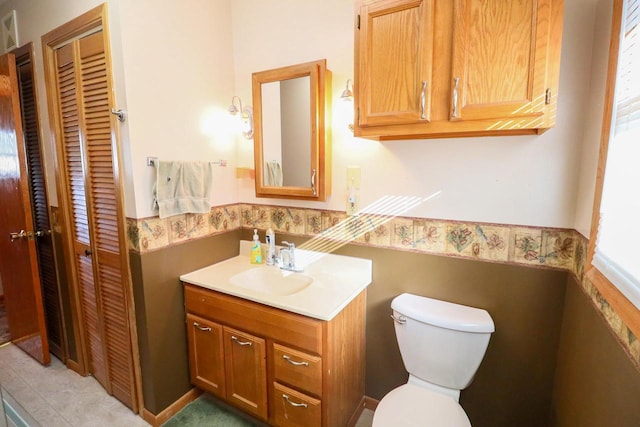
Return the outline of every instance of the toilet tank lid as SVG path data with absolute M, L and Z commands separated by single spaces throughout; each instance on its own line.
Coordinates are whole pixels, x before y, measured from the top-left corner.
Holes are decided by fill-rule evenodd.
M 425 323 L 448 329 L 467 332 L 484 333 L 492 333 L 495 329 L 492 318 L 486 310 L 471 307 L 411 294 L 405 293 L 394 298 L 391 304 L 391 308 L 406 317 Z

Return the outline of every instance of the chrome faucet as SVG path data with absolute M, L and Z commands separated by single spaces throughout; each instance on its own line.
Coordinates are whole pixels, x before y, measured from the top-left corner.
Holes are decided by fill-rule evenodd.
M 284 241 L 283 240 L 282 244 L 288 247 L 280 249 L 279 253 L 281 264 L 280 268 L 283 269 L 293 271 L 301 271 L 303 270 L 296 267 L 295 256 L 295 244 Z

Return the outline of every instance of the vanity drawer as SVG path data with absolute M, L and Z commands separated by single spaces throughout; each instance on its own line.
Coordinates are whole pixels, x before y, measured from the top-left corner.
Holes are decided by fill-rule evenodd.
M 262 337 L 269 338 L 279 342 L 289 343 L 307 351 L 317 354 L 322 354 L 322 337 L 323 321 L 278 309 L 197 286 L 185 283 L 185 301 L 186 311 L 226 325 L 230 325 Z
M 322 395 L 322 360 L 321 358 L 274 343 L 273 346 L 273 363 L 275 379 L 318 396 Z
M 291 389 L 276 382 L 273 382 L 273 394 L 275 417 L 276 425 L 282 427 L 304 426 L 307 427 L 321 427 L 321 401 Z

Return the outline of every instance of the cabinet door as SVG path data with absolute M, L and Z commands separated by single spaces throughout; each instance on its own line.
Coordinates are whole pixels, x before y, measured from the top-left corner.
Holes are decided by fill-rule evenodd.
M 385 0 L 381 1 L 364 1 L 360 9 L 358 39 L 356 46 L 357 69 L 358 117 L 359 127 L 395 124 L 410 124 L 430 121 L 430 109 L 432 72 L 433 18 L 433 0 Z
M 525 0 L 509 1 L 507 6 L 503 0 L 455 0 L 454 13 L 450 120 L 467 120 L 532 117 L 541 116 L 545 107 L 547 81 L 547 53 L 550 28 L 551 0 Z
M 223 338 L 223 326 L 188 313 L 187 316 L 187 325 L 190 363 L 190 375 L 192 384 L 217 396 L 223 398 L 225 397 L 225 384 Z
M 224 326 L 223 328 L 226 370 L 227 400 L 246 411 L 263 419 L 267 419 L 267 390 L 266 367 L 266 348 L 264 339 Z

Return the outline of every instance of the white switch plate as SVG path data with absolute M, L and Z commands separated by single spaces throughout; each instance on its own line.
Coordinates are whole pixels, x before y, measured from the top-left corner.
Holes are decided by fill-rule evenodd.
M 354 215 L 358 211 L 360 198 L 359 194 L 361 181 L 361 170 L 359 166 L 348 166 L 347 169 L 346 206 L 346 215 Z

